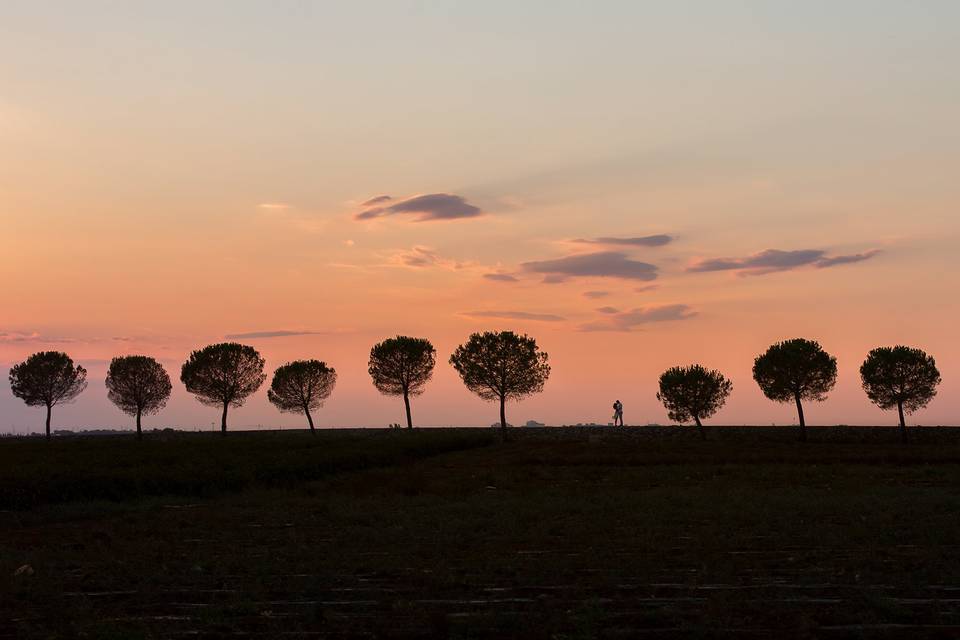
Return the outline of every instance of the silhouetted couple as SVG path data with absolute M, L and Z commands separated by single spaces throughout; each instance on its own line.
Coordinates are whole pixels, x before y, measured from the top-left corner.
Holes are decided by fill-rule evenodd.
M 624 426 L 623 419 L 623 406 L 620 400 L 618 398 L 613 404 L 614 413 L 613 418 L 614 422 L 614 426 Z

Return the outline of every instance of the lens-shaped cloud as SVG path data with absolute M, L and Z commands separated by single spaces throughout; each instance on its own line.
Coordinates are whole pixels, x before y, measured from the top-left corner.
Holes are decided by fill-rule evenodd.
M 512 311 L 490 310 L 488 311 L 478 311 L 462 312 L 462 315 L 478 318 L 493 318 L 504 319 L 527 320 L 553 322 L 564 321 L 564 317 L 554 314 L 534 313 L 522 311 Z
M 270 338 L 299 336 L 314 335 L 322 335 L 328 332 L 305 330 L 298 331 L 290 330 L 267 330 L 265 331 L 259 331 L 240 333 L 227 334 L 223 337 L 227 339 L 247 339 Z
M 482 277 L 488 280 L 499 282 L 516 282 L 519 280 L 514 276 L 509 274 L 499 273 L 485 273 Z
M 867 260 L 878 254 L 880 250 L 873 250 L 858 254 L 829 256 L 823 250 L 809 249 L 787 251 L 775 249 L 770 249 L 745 257 L 707 259 L 696 261 L 686 269 L 691 272 L 735 271 L 742 275 L 760 275 L 806 267 L 825 268 Z
M 658 269 L 655 265 L 631 259 L 624 252 L 605 251 L 594 253 L 573 255 L 552 260 L 525 262 L 521 266 L 526 272 L 545 274 L 545 281 L 550 282 L 562 281 L 572 277 L 594 277 L 615 278 L 650 281 L 657 278 Z
M 393 200 L 388 196 L 380 196 L 372 198 L 364 203 L 365 209 L 354 216 L 355 220 L 366 220 L 397 215 L 413 215 L 415 221 L 449 220 L 478 217 L 484 213 L 480 208 L 470 204 L 461 196 L 443 193 L 435 193 L 415 196 L 388 204 L 384 204 Z
M 880 253 L 880 249 L 874 249 L 862 253 L 829 257 L 823 259 L 816 263 L 816 267 L 821 268 L 825 268 L 842 265 L 855 263 L 867 260 L 875 256 Z
M 615 309 L 604 307 L 597 311 L 608 316 L 602 320 L 584 324 L 578 328 L 582 331 L 629 331 L 639 326 L 653 323 L 684 320 L 694 317 L 698 314 L 687 304 L 670 304 L 658 306 L 648 306 L 620 312 Z
M 576 243 L 594 244 L 614 246 L 649 247 L 656 247 L 665 245 L 673 241 L 673 237 L 665 234 L 652 235 L 637 237 L 600 237 L 589 239 L 576 239 L 572 241 Z

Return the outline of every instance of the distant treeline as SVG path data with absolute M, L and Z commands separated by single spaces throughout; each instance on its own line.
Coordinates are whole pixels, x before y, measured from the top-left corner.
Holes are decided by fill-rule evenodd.
M 486 401 L 499 402 L 500 427 L 506 437 L 505 403 L 541 392 L 551 372 L 548 357 L 528 335 L 508 331 L 475 333 L 448 358 L 469 391 Z M 837 360 L 814 341 L 799 338 L 776 343 L 754 359 L 753 377 L 766 397 L 779 403 L 795 402 L 800 426 L 800 440 L 807 440 L 803 401 L 824 401 L 837 380 Z M 229 407 L 239 407 L 266 382 L 265 360 L 254 347 L 235 343 L 217 343 L 192 352 L 181 368 L 180 381 L 203 404 L 221 409 L 221 432 L 226 433 Z M 862 387 L 871 401 L 884 410 L 897 409 L 902 440 L 907 441 L 905 415 L 924 407 L 935 397 L 941 378 L 934 359 L 919 348 L 897 346 L 872 349 L 860 368 Z M 436 365 L 436 350 L 428 339 L 398 336 L 372 346 L 367 369 L 376 388 L 383 394 L 403 397 L 408 429 L 413 427 L 410 399 L 423 393 Z M 12 392 L 29 406 L 46 406 L 46 438 L 50 438 L 52 407 L 74 400 L 87 387 L 87 372 L 63 352 L 41 351 L 12 367 L 8 375 Z M 695 423 L 702 437 L 706 437 L 702 421 L 718 412 L 732 392 L 732 383 L 721 372 L 696 365 L 671 367 L 660 376 L 658 396 L 672 421 Z M 144 354 L 113 357 L 105 381 L 108 398 L 122 411 L 135 418 L 138 437 L 142 437 L 141 416 L 158 413 L 165 405 L 172 391 L 171 377 L 157 360 Z M 312 412 L 320 408 L 336 387 L 337 372 L 323 361 L 312 359 L 291 361 L 275 369 L 266 397 L 282 412 L 302 413 L 314 432 Z

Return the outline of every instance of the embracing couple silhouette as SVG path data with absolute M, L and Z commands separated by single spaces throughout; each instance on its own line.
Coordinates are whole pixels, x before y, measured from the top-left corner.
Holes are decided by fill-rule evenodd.
M 613 413 L 614 426 L 624 426 L 623 419 L 623 406 L 620 400 L 618 399 L 613 403 L 614 415 Z

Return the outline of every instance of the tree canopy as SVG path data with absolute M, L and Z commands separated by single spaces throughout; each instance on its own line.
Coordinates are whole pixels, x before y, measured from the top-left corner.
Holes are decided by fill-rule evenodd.
M 132 355 L 112 358 L 105 381 L 109 400 L 125 413 L 136 417 L 136 425 L 138 437 L 142 437 L 141 416 L 158 413 L 165 405 L 173 389 L 169 375 L 160 363 L 152 357 L 140 355 Z
M 876 348 L 870 352 L 860 368 L 861 379 L 863 388 L 870 400 L 882 409 L 887 410 L 896 407 L 898 411 L 902 438 L 906 439 L 906 428 L 904 414 L 910 414 L 926 406 L 936 395 L 941 378 L 934 359 L 920 349 L 902 346 Z
M 701 420 L 714 415 L 725 403 L 732 390 L 732 383 L 718 371 L 707 369 L 697 363 L 688 367 L 673 367 L 667 370 L 660 376 L 657 398 L 667 407 L 669 419 L 682 423 L 693 420 L 697 426 L 701 437 L 705 437 Z
M 542 391 L 551 371 L 547 353 L 541 352 L 534 339 L 526 335 L 519 335 L 511 331 L 474 333 L 470 336 L 467 342 L 459 346 L 450 357 L 450 363 L 460 375 L 466 387 L 485 401 L 500 401 L 500 423 L 505 435 L 507 425 L 504 405 L 507 400 L 517 400 Z
M 376 388 L 385 395 L 400 395 L 404 398 L 408 428 L 412 428 L 412 422 L 409 398 L 423 393 L 426 384 L 432 377 L 436 359 L 436 350 L 428 339 L 398 336 L 382 341 L 371 348 L 368 364 L 368 371 Z
M 33 353 L 25 361 L 15 365 L 9 370 L 9 382 L 13 395 L 21 399 L 29 406 L 45 406 L 47 410 L 46 417 L 46 438 L 50 438 L 50 419 L 52 406 L 72 402 L 86 387 L 86 371 L 82 366 L 76 365 L 66 353 L 51 351 Z
M 227 411 L 230 406 L 238 407 L 261 386 L 267 376 L 263 372 L 265 361 L 253 347 L 234 343 L 220 343 L 207 346 L 199 350 L 193 351 L 187 361 L 183 364 L 180 377 L 188 392 L 194 394 L 199 402 L 208 406 L 222 406 L 221 431 L 225 433 L 227 429 Z
M 753 368 L 753 376 L 766 397 L 777 402 L 796 402 L 801 430 L 801 441 L 806 439 L 805 423 L 802 406 L 802 400 L 823 401 L 836 382 L 837 372 L 837 363 L 836 358 L 825 352 L 819 342 L 798 338 L 777 343 L 769 347 L 767 351 L 756 358 Z
M 312 433 L 314 429 L 311 411 L 319 409 L 332 393 L 337 381 L 337 375 L 335 370 L 322 361 L 313 359 L 289 362 L 277 368 L 274 373 L 270 387 L 267 392 L 268 400 L 282 412 L 293 413 L 305 413 Z

